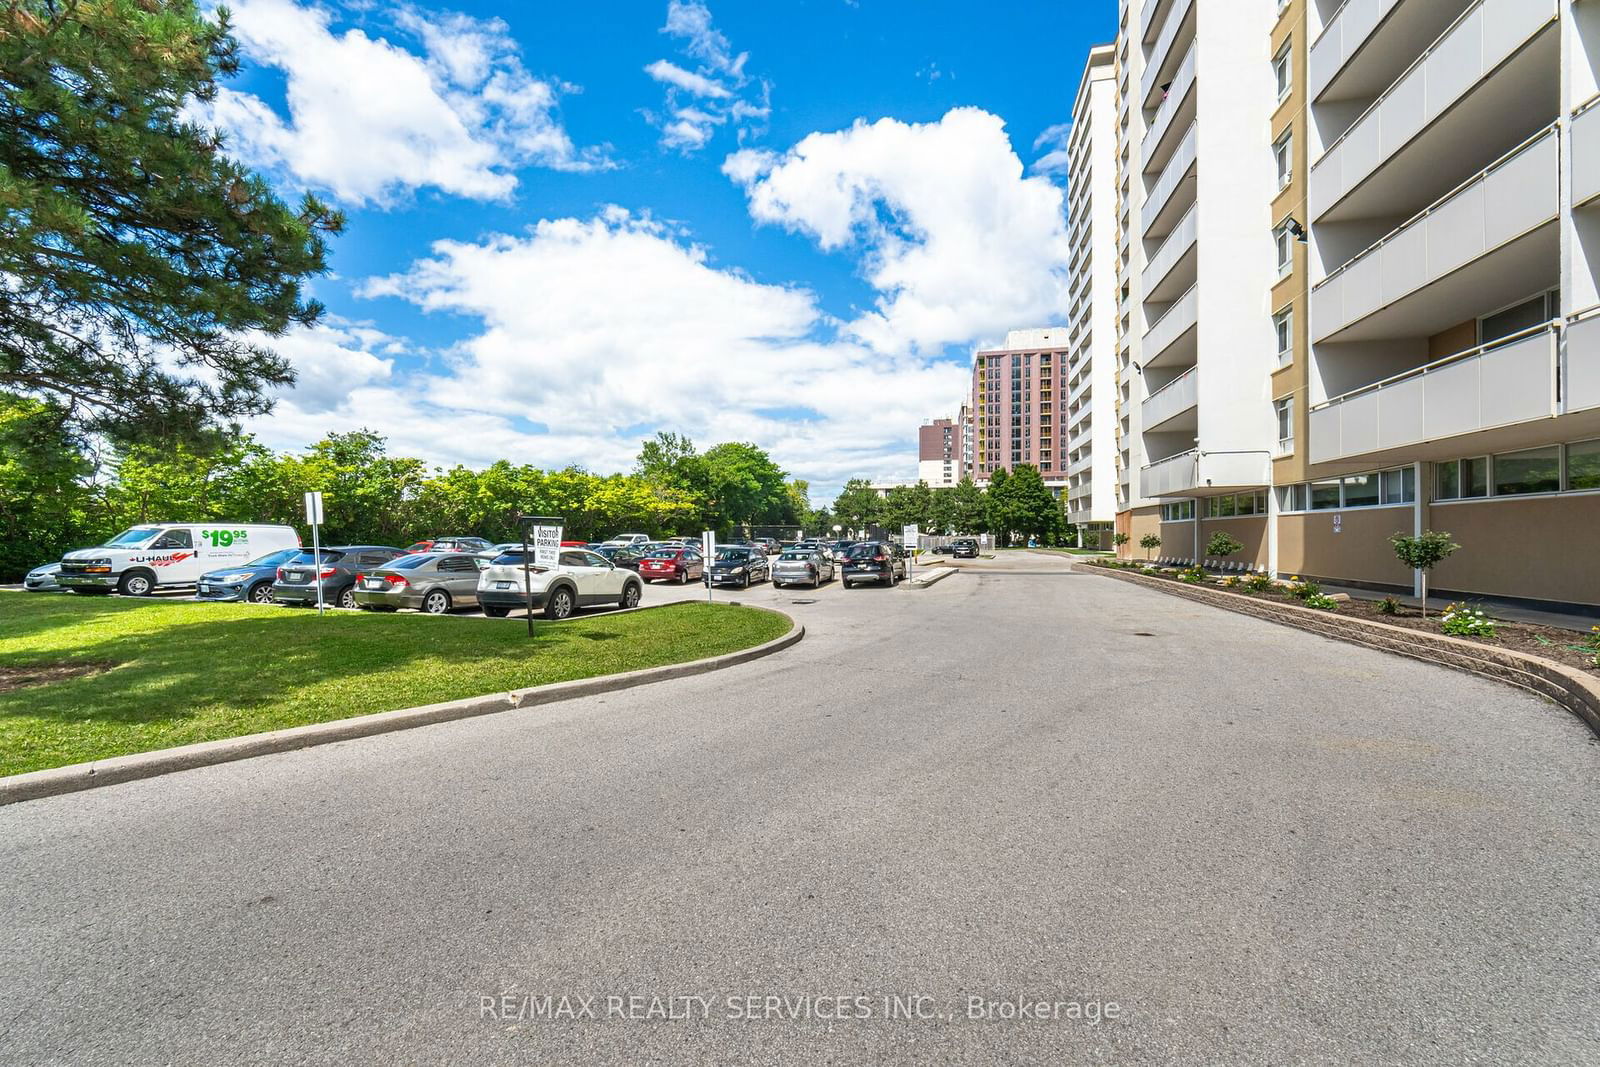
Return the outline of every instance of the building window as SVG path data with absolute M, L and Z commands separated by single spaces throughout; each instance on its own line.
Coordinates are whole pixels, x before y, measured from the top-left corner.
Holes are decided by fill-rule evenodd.
M 1310 510 L 1336 510 L 1342 506 L 1340 487 L 1340 479 L 1333 479 L 1310 482 Z
M 1600 439 L 1572 444 L 1567 447 L 1566 486 L 1571 491 L 1600 490 Z
M 1554 493 L 1560 491 L 1560 450 L 1557 445 L 1494 456 L 1493 462 L 1494 480 L 1494 492 L 1496 496 Z
M 1191 521 L 1194 516 L 1194 500 L 1182 500 L 1162 504 L 1162 521 L 1168 522 Z
M 1273 59 L 1273 68 L 1278 97 L 1280 102 L 1288 96 L 1292 88 L 1292 39 L 1286 40 L 1282 48 Z
M 1293 176 L 1293 135 L 1291 129 L 1285 131 L 1283 135 L 1273 144 L 1272 148 L 1279 190 L 1289 186 Z
M 1273 322 L 1277 347 L 1277 360 L 1280 367 L 1289 364 L 1293 357 L 1293 307 L 1282 310 L 1273 316 Z
M 1343 506 L 1348 508 L 1377 506 L 1380 502 L 1379 476 L 1373 473 L 1346 477 L 1342 480 L 1343 486 Z
M 1267 514 L 1267 505 L 1265 491 L 1220 496 L 1208 498 L 1207 518 L 1221 518 L 1244 517 Z
M 1538 326 L 1560 315 L 1559 290 L 1552 290 L 1479 319 L 1479 345 L 1485 345 Z
M 1406 467 L 1382 472 L 1382 503 L 1387 504 L 1411 503 L 1415 501 L 1415 468 Z
M 1293 452 L 1294 444 L 1294 399 L 1292 395 L 1276 401 L 1274 405 L 1277 424 L 1279 451 L 1286 454 Z
M 1280 279 L 1288 275 L 1292 269 L 1293 263 L 1293 251 L 1295 239 L 1288 229 L 1287 221 L 1274 229 L 1273 234 L 1278 275 Z

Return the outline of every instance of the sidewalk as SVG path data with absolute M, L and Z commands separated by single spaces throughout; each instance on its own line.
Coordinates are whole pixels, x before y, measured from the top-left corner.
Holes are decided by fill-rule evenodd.
M 1593 626 L 1600 625 L 1600 616 L 1594 616 L 1542 611 L 1499 601 L 1492 597 L 1464 597 L 1459 599 L 1482 607 L 1498 619 L 1567 629 L 1588 633 Z M 1326 583 L 1320 583 L 1325 593 L 1344 593 L 1355 599 L 1374 602 L 1382 600 L 1389 594 Z M 1438 597 L 1430 594 L 1427 605 L 1429 612 L 1441 611 L 1458 598 Z M 1416 607 L 1419 599 L 1409 595 L 1396 597 L 1405 606 Z

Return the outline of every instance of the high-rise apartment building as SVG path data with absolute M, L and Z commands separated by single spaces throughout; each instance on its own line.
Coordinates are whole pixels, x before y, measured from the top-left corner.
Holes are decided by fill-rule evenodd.
M 945 418 L 930 421 L 919 428 L 919 457 L 918 479 L 932 487 L 947 487 L 956 485 L 963 476 L 962 445 L 962 427 L 960 422 Z
M 1116 485 L 1115 358 L 1117 299 L 1117 151 L 1115 57 L 1113 44 L 1092 48 L 1074 102 L 1068 148 L 1068 190 L 1071 279 L 1068 298 L 1068 358 L 1065 397 L 1066 451 L 1066 512 L 1068 520 L 1087 532 L 1109 531 L 1117 515 Z
M 1600 171 L 1600 9 L 1590 0 L 1124 0 L 1118 41 L 1119 303 L 1116 383 L 1120 530 L 1160 533 L 1163 555 L 1203 559 L 1210 534 L 1225 529 L 1247 546 L 1235 558 L 1282 573 L 1397 591 L 1413 589 L 1416 576 L 1396 561 L 1386 540 L 1393 533 L 1445 529 L 1464 547 L 1433 572 L 1430 585 L 1445 595 L 1481 595 L 1600 610 Z
M 1065 326 L 1009 331 L 1002 348 L 979 351 L 974 357 L 972 393 L 974 428 L 974 480 L 986 485 L 994 471 L 1028 463 L 1038 468 L 1045 482 L 1059 498 L 1065 487 L 1067 429 L 1061 405 L 1067 393 L 1069 345 Z

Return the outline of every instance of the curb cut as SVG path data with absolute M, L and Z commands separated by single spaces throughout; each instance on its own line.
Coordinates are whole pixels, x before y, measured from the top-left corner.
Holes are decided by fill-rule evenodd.
M 1088 565 L 1081 569 L 1197 602 L 1326 637 L 1452 669 L 1502 683 L 1545 697 L 1583 721 L 1595 735 L 1600 736 L 1600 684 L 1563 664 L 1526 653 L 1482 645 L 1446 635 L 1437 635 L 1371 620 L 1335 615 L 1296 605 L 1257 600 L 1237 594 L 1191 586 L 1121 570 Z
M 0 778 L 0 806 L 134 781 L 186 770 L 436 724 L 565 701 L 734 667 L 775 654 L 801 641 L 806 628 L 790 614 L 769 608 L 754 608 L 787 617 L 793 625 L 788 633 L 758 646 L 705 659 L 401 709 L 69 765 Z

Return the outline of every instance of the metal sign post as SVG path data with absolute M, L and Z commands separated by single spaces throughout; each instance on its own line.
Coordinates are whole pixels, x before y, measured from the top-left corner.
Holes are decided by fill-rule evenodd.
M 702 532 L 703 576 L 706 584 L 708 603 L 712 602 L 712 584 L 710 567 L 716 551 L 715 531 L 707 530 Z
M 320 564 L 320 544 L 319 527 L 324 518 L 323 505 L 323 493 L 319 491 L 309 491 L 304 494 L 307 521 L 311 526 L 313 535 L 314 581 L 316 586 L 318 614 L 322 615 L 325 609 Z
M 560 517 L 544 516 L 523 516 L 518 519 L 522 540 L 522 562 L 524 577 L 525 608 L 527 616 L 527 632 L 529 637 L 533 637 L 533 596 L 531 588 L 531 566 L 536 565 L 546 567 L 558 567 L 564 520 Z
M 908 524 L 903 527 L 902 534 L 902 539 L 907 551 L 906 577 L 909 582 L 912 577 L 915 553 L 919 538 L 919 529 L 917 524 Z

